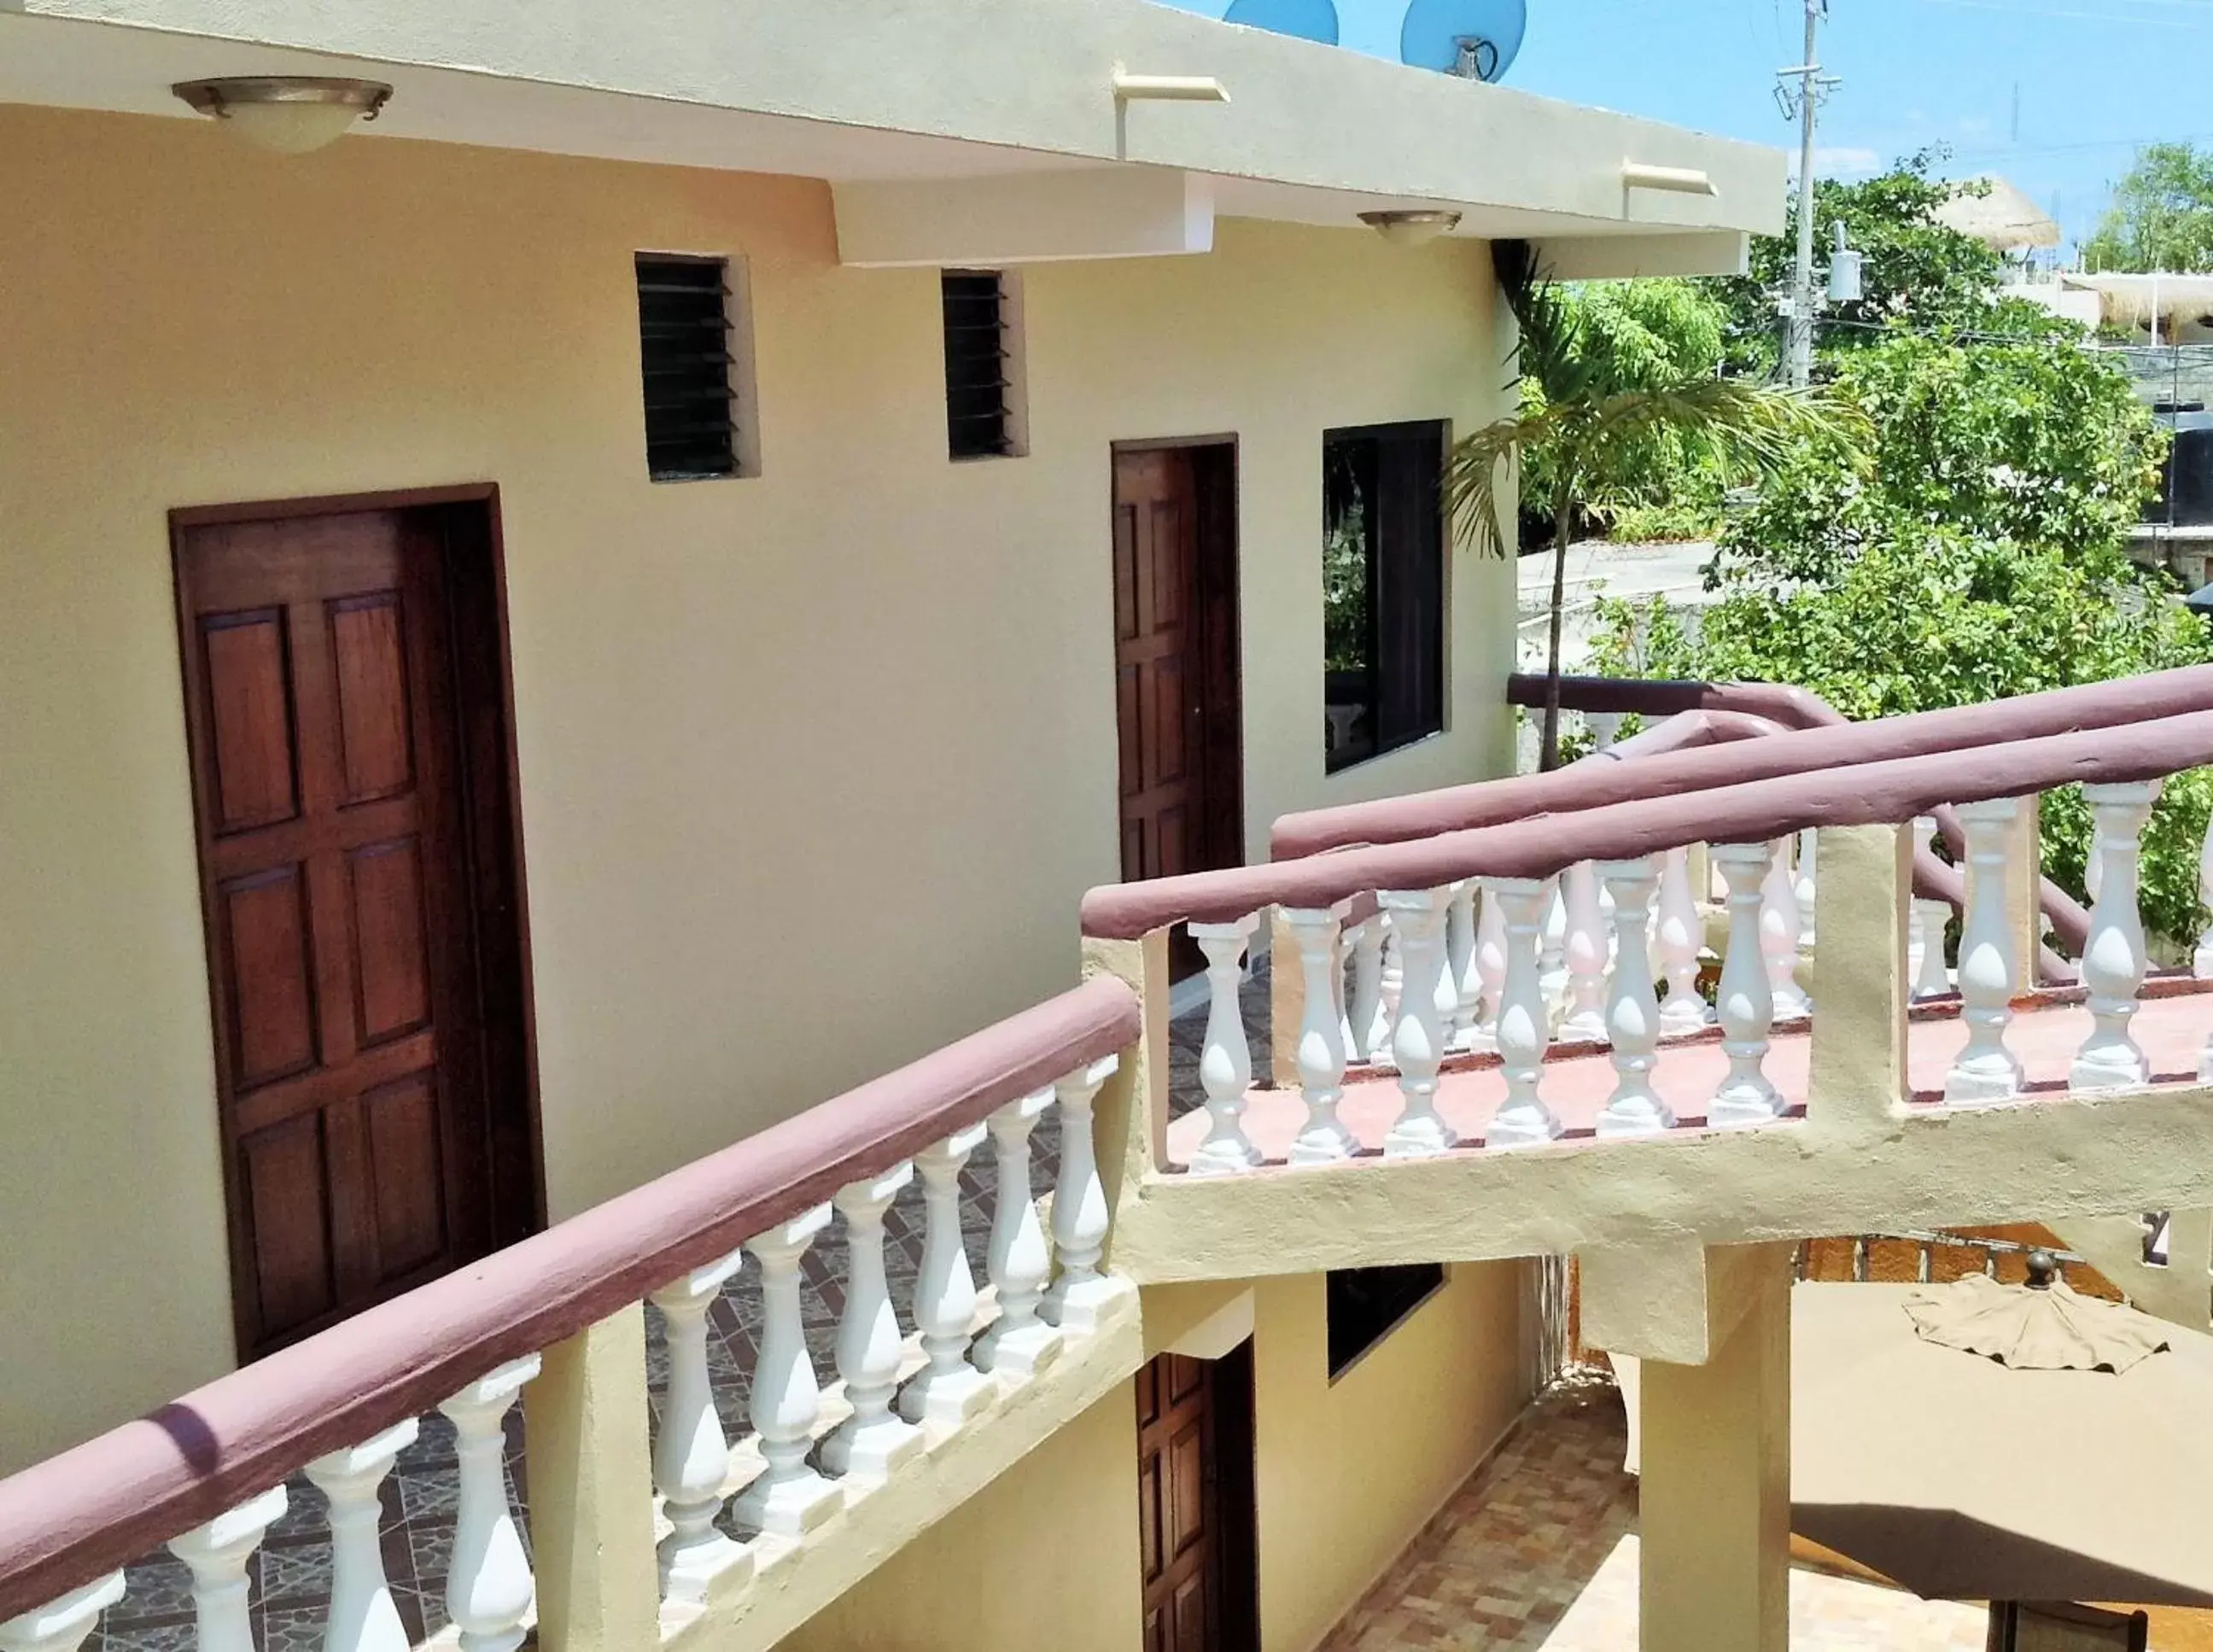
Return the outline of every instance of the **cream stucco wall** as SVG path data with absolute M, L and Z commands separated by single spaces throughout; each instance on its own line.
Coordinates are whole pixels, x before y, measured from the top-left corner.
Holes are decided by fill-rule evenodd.
M 557 1218 L 1074 982 L 1076 895 L 1118 871 L 1107 498 L 1113 441 L 1231 432 L 1241 445 L 1248 842 L 1283 809 L 1469 777 L 1501 757 L 1513 589 L 1505 567 L 1454 558 L 1449 733 L 1342 777 L 1321 772 L 1320 432 L 1337 424 L 1488 415 L 1502 379 L 1485 250 L 1470 242 L 1406 252 L 1367 234 L 1225 223 L 1205 258 L 1035 267 L 1025 275 L 1031 456 L 957 466 L 944 458 L 937 287 L 930 271 L 839 269 L 826 186 L 361 138 L 287 162 L 186 123 L 0 107 L 0 539 L 10 577 L 0 618 L 0 1471 L 225 1369 L 232 1356 L 211 1065 L 165 515 L 173 506 L 491 480 L 502 488 L 548 1196 Z M 631 254 L 639 247 L 732 253 L 749 263 L 764 474 L 744 481 L 652 486 L 643 463 Z
M 1320 1274 L 1269 1280 L 1253 1287 L 1256 1493 L 1262 1644 L 1266 1652 L 1309 1652 L 1497 1442 L 1527 1399 L 1518 1369 L 1519 1264 L 1498 1263 L 1453 1268 L 1447 1283 L 1332 1385 L 1327 1373 L 1325 1282 Z M 1052 1646 L 1058 1652 L 1128 1652 L 1141 1641 L 1134 1396 L 1126 1384 L 782 1643 L 787 1652 L 828 1652 L 863 1646 L 898 1652 L 960 1652 L 977 1646 Z M 1240 1288 L 1200 1284 L 1146 1291 L 1147 1347 L 1166 1346 L 1190 1332 Z

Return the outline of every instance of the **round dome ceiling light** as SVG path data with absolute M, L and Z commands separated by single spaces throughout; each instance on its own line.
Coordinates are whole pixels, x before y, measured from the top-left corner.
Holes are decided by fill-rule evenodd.
M 266 150 L 286 155 L 303 155 L 328 146 L 359 120 L 374 120 L 393 94 L 393 87 L 383 82 L 349 78 L 281 76 L 218 78 L 180 82 L 172 87 L 173 93 L 197 112 L 229 123 L 243 138 Z
M 1462 215 L 1459 211 L 1435 210 L 1394 210 L 1369 211 L 1358 214 L 1360 221 L 1397 246 L 1415 247 L 1425 245 L 1454 230 L 1460 223 Z

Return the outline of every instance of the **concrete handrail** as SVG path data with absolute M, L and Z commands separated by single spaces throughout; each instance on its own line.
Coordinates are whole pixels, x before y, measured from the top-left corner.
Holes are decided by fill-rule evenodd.
M 2158 719 L 1852 765 L 1774 763 L 1774 747 L 1879 732 L 1881 724 L 1796 733 L 1593 771 L 1600 781 L 1636 776 L 1644 769 L 1719 759 L 1723 777 L 1704 789 L 1681 789 L 1533 818 L 1526 809 L 1509 823 L 1436 831 L 1412 840 L 1347 848 L 1260 865 L 1094 888 L 1082 905 L 1086 935 L 1129 940 L 1179 922 L 1233 922 L 1270 905 L 1324 911 L 1368 890 L 1436 888 L 1472 876 L 1543 878 L 1585 861 L 1638 858 L 1695 842 L 1763 842 L 1813 827 L 1904 822 L 1942 805 L 2016 796 L 2068 784 L 2148 780 L 2213 762 L 2213 710 Z M 1530 778 L 1560 780 L 1581 770 Z M 2200 680 L 2213 687 L 2213 668 Z
M 277 1484 L 316 1455 L 351 1446 L 428 1409 L 503 1362 L 542 1350 L 825 1200 L 846 1184 L 886 1170 L 1015 1099 L 1136 1043 L 1141 1023 L 1136 995 L 1123 981 L 1103 976 L 1020 1014 L 195 1390 L 157 1411 L 0 1481 L 0 1622 L 41 1606 L 141 1558 L 155 1546 Z

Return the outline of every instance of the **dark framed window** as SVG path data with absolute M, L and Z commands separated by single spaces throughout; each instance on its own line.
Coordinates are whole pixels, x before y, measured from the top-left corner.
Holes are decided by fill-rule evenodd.
M 1402 1322 L 1446 1282 L 1442 1264 L 1422 1264 L 1330 1271 L 1326 1277 L 1326 1338 L 1329 1375 L 1333 1381 Z
M 1445 527 L 1442 484 L 1448 430 L 1442 421 L 1340 429 L 1325 433 L 1323 545 L 1326 767 L 1332 772 L 1439 733 L 1444 728 Z
M 750 473 L 740 414 L 742 358 L 738 351 L 739 327 L 733 322 L 731 269 L 727 259 L 639 253 L 636 265 L 648 472 L 655 482 L 729 478 Z
M 941 278 L 949 457 L 956 460 L 1015 456 L 1022 453 L 1020 341 L 1017 290 L 1011 277 L 1001 271 L 945 271 Z

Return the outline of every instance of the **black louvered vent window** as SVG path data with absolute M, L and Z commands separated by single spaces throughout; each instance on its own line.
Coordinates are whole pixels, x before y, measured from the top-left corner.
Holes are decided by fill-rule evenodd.
M 658 481 L 732 476 L 737 472 L 730 364 L 727 269 L 721 260 L 638 256 L 637 268 L 647 453 L 650 477 Z
M 995 272 L 946 271 L 942 277 L 949 453 L 954 460 L 1010 454 L 1004 294 L 1001 275 Z

